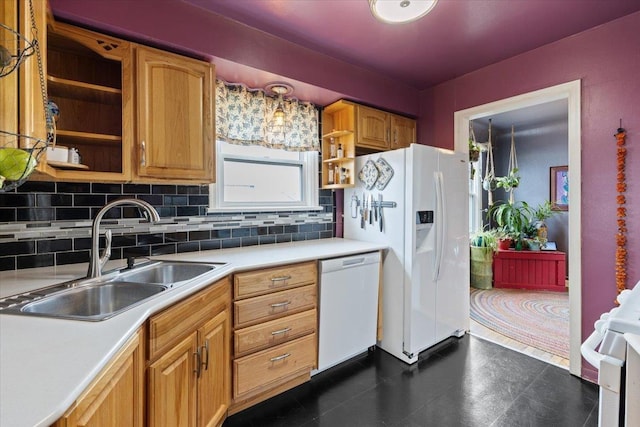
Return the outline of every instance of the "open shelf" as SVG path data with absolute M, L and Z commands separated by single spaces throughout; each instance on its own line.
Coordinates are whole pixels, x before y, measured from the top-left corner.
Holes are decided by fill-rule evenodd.
M 93 84 L 51 76 L 47 77 L 49 96 L 62 96 L 67 98 L 97 103 L 119 105 L 122 101 L 122 91 L 121 89 Z
M 340 100 L 324 108 L 322 115 L 322 188 L 329 189 L 343 189 L 355 186 L 355 123 L 353 117 L 354 108 L 352 103 Z M 329 183 L 330 169 L 334 169 L 334 179 L 339 182 L 340 178 L 337 171 L 345 171 L 347 178 L 345 183 Z M 331 157 L 331 142 L 333 141 L 336 147 L 341 146 L 343 151 L 343 157 Z
M 348 163 L 353 161 L 356 159 L 353 157 L 342 157 L 340 158 L 331 158 L 325 159 L 324 158 L 323 163 L 333 163 L 337 164 Z
M 118 135 L 113 135 L 93 133 L 57 129 L 56 134 L 58 139 L 64 139 L 77 144 L 120 144 L 122 141 L 122 137 Z
M 333 130 L 333 131 L 329 133 L 322 136 L 324 138 L 340 138 L 340 137 L 349 135 L 353 134 L 353 131 L 349 130 Z

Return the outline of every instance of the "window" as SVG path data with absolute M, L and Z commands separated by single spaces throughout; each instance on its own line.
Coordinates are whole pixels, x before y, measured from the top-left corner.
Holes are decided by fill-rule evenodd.
M 296 152 L 270 148 L 257 145 L 240 145 L 217 141 L 216 183 L 210 185 L 210 212 L 221 211 L 253 211 L 308 210 L 320 209 L 318 198 L 318 155 L 316 151 Z

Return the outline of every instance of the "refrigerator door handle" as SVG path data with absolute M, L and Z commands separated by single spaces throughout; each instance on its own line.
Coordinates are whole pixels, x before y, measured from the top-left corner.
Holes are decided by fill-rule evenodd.
M 446 207 L 444 201 L 444 189 L 443 176 L 442 172 L 435 172 L 434 175 L 436 191 L 436 247 L 435 262 L 433 280 L 435 281 L 439 280 L 442 261 L 444 240 L 444 235 L 446 231 Z

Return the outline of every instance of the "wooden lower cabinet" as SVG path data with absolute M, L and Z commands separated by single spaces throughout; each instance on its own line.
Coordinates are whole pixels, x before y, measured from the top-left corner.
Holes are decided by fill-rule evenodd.
M 239 273 L 234 276 L 234 316 L 233 398 L 229 413 L 233 414 L 309 380 L 311 370 L 317 366 L 317 262 L 307 262 L 274 268 Z
M 149 398 L 148 411 L 149 424 L 153 426 L 194 426 L 196 422 L 196 385 L 195 366 L 197 362 L 193 359 L 197 348 L 197 336 L 194 332 L 148 367 Z
M 215 283 L 208 288 L 149 319 L 149 340 L 151 347 L 154 343 L 163 342 L 164 351 L 155 353 L 155 357 L 150 359 L 148 371 L 148 421 L 150 426 L 220 426 L 226 417 L 231 397 L 230 354 L 231 339 L 230 334 L 230 309 L 231 287 L 228 278 Z M 191 324 L 191 328 L 185 328 L 185 324 Z M 174 324 L 176 328 L 169 327 Z
M 316 337 L 314 333 L 293 341 L 234 360 L 233 366 L 234 382 L 234 396 L 250 396 L 269 388 L 271 384 L 281 380 L 294 377 L 301 373 L 308 372 L 316 365 Z
M 230 317 L 228 311 L 219 313 L 199 330 L 200 338 L 204 341 L 203 364 L 200 380 L 198 382 L 198 394 L 199 398 L 198 413 L 198 426 L 216 426 L 221 424 L 226 417 L 231 397 L 231 373 L 229 368 L 230 364 Z
M 143 333 L 141 329 L 134 335 L 69 409 L 53 426 L 58 427 L 85 426 L 110 426 L 114 427 L 129 426 L 144 426 L 144 356 Z

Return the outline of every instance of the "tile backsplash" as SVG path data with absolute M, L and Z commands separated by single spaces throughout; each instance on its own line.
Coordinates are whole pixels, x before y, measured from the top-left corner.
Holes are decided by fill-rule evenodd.
M 101 230 L 110 229 L 113 235 L 111 259 L 117 259 L 132 256 L 145 256 L 326 238 L 334 237 L 335 228 L 335 211 L 334 194 L 329 190 L 320 190 L 321 211 L 268 212 L 207 213 L 209 198 L 207 185 L 110 184 L 100 183 L 28 182 L 15 190 L 0 194 L 0 270 L 9 270 L 76 263 L 89 261 L 92 219 L 107 202 L 124 197 L 142 199 L 153 205 L 162 217 L 159 223 L 151 224 L 141 218 L 137 208 L 132 206 L 119 206 L 108 210 L 101 223 Z

